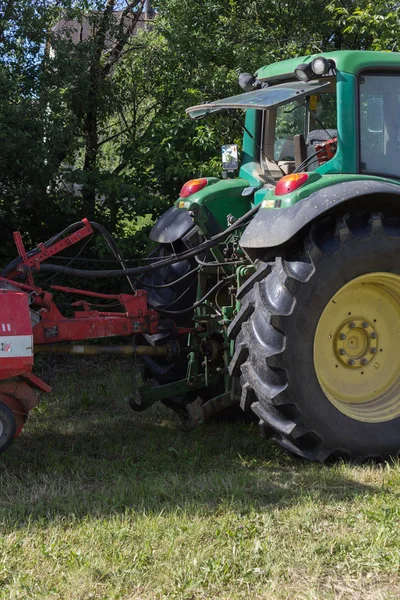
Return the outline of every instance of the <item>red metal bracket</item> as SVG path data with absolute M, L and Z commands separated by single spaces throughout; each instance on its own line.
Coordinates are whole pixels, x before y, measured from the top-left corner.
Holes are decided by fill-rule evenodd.
M 70 246 L 81 241 L 94 233 L 94 232 L 89 222 L 86 218 L 81 221 L 83 226 L 77 231 L 46 248 L 43 243 L 38 244 L 36 253 L 32 256 L 28 256 L 25 249 L 20 232 L 14 232 L 14 240 L 16 244 L 18 252 L 22 260 L 22 264 L 8 274 L 8 278 L 12 279 L 17 273 L 20 273 L 27 269 L 27 274 L 29 283 L 33 288 L 34 284 L 33 276 L 30 270 L 34 266 L 38 272 L 40 269 L 40 263 L 46 260 Z
M 22 238 L 22 237 L 19 231 L 17 231 L 13 233 L 14 241 L 16 245 L 18 253 L 21 258 L 24 265 L 27 265 L 28 258 Z M 32 274 L 30 270 L 28 270 L 27 273 L 27 277 L 28 281 L 31 286 L 34 286 L 34 280 Z

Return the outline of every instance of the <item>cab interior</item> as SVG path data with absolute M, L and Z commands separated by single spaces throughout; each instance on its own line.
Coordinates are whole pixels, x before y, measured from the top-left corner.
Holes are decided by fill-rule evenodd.
M 291 173 L 305 161 L 308 161 L 303 170 L 310 172 L 319 166 L 318 156 L 311 157 L 316 154 L 316 145 L 337 137 L 336 96 L 336 81 L 333 77 L 328 88 L 319 94 L 311 95 L 306 98 L 263 111 L 261 139 L 262 139 L 260 163 L 274 179 L 278 180 L 284 175 Z

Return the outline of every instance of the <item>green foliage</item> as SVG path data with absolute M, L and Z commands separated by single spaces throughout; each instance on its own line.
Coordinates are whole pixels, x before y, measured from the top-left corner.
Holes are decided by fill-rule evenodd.
M 149 29 L 132 35 L 119 28 L 119 21 L 112 18 L 112 9 L 124 9 L 128 5 L 108 0 L 7 0 L 0 24 L 0 222 L 4 247 L 11 243 L 11 231 L 17 227 L 24 231 L 27 243 L 47 238 L 69 223 L 86 215 L 102 222 L 129 245 L 132 254 L 144 248 L 143 242 L 151 222 L 170 205 L 187 179 L 200 175 L 220 175 L 219 147 L 224 143 L 240 143 L 241 127 L 236 119 L 226 114 L 214 116 L 204 121 L 192 122 L 185 115 L 185 107 L 205 101 L 238 93 L 237 76 L 242 71 L 253 72 L 262 65 L 301 54 L 339 48 L 397 49 L 399 29 L 397 3 L 333 0 L 328 6 L 324 0 L 300 0 L 288 3 L 272 0 L 267 3 L 239 0 L 203 0 L 201 7 L 193 0 L 165 0 L 153 3 L 157 14 Z M 142 10 L 143 2 L 131 2 L 132 17 Z M 79 37 L 80 26 L 87 23 L 93 34 Z
M 345 47 L 363 49 L 390 51 L 398 51 L 400 39 L 400 26 L 399 3 L 395 1 L 378 0 L 374 2 L 367 1 L 355 2 L 349 2 L 347 6 L 343 6 L 343 3 L 334 1 L 329 4 L 328 9 L 332 16 L 332 25 L 339 26 L 344 38 Z

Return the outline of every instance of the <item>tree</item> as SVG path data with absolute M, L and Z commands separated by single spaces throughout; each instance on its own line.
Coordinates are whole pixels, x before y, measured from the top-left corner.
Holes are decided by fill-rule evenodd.
M 96 178 L 92 176 L 97 173 L 99 165 L 99 147 L 108 140 L 100 140 L 100 131 L 106 129 L 115 112 L 112 81 L 116 67 L 126 51 L 129 41 L 134 35 L 145 4 L 145 0 L 132 0 L 116 13 L 118 6 L 116 0 L 107 0 L 103 2 L 98 2 L 88 11 L 83 12 L 82 7 L 75 4 L 69 14 L 53 28 L 51 55 L 48 60 L 48 68 L 59 76 L 60 68 L 65 75 L 68 88 L 67 102 L 75 118 L 83 143 L 83 162 L 82 169 L 86 176 L 83 180 L 83 211 L 90 218 L 95 218 Z M 80 31 L 79 37 L 73 35 Z
M 260 66 L 294 56 L 338 48 L 389 49 L 397 47 L 398 18 L 397 3 L 379 0 L 373 5 L 366 0 L 333 0 L 328 6 L 324 0 L 306 0 L 258 2 L 254 0 L 203 0 L 200 7 L 196 0 L 160 0 L 153 2 L 158 14 L 147 31 L 142 26 L 144 0 L 126 0 L 120 5 L 117 0 L 6 0 L 0 20 L 0 217 L 5 222 L 3 241 L 16 226 L 28 231 L 37 240 L 62 228 L 66 222 L 84 216 L 100 220 L 120 236 L 131 236 L 140 219 L 150 213 L 153 219 L 175 199 L 183 182 L 195 175 L 219 175 L 219 147 L 222 143 L 240 141 L 241 127 L 237 119 L 225 114 L 194 123 L 186 118 L 184 110 L 189 105 L 240 92 L 236 79 L 241 71 L 254 71 Z M 147 216 L 142 222 L 148 224 L 151 219 Z
M 334 1 L 327 7 L 332 16 L 332 24 L 341 30 L 345 46 L 351 48 L 391 51 L 399 50 L 400 34 L 400 2 L 378 0 L 374 2 L 365 0 L 360 2 L 349 2 L 346 6 Z
M 40 0 L 7 0 L 0 22 L 0 48 L 1 52 L 0 75 L 0 200 L 1 219 L 10 226 L 4 229 L 3 240 L 7 240 L 10 235 L 9 228 L 26 223 L 28 214 L 31 220 L 34 214 L 39 222 L 42 206 L 48 180 L 51 175 L 51 165 L 47 160 L 47 153 L 45 135 L 46 105 L 42 98 L 41 87 L 43 72 L 42 56 L 46 30 L 49 17 L 48 7 Z

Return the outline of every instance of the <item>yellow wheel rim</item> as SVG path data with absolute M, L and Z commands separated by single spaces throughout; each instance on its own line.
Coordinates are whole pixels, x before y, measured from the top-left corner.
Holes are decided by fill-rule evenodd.
M 327 398 L 339 411 L 355 420 L 372 423 L 386 422 L 400 416 L 400 275 L 383 272 L 364 274 L 354 279 L 345 285 L 330 299 L 319 320 L 314 339 L 314 367 L 320 385 Z

